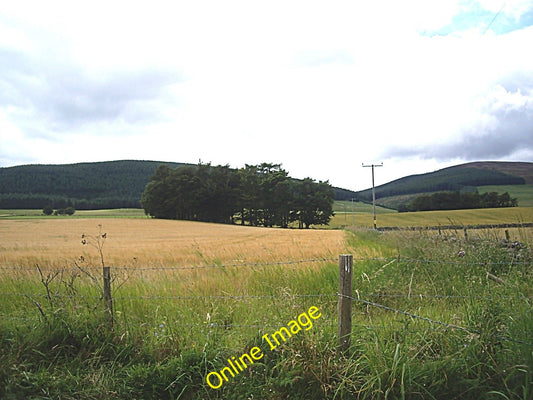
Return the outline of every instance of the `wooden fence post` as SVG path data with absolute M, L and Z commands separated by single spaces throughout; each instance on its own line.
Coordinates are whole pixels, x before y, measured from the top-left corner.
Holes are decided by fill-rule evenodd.
M 339 255 L 339 286 L 338 309 L 339 318 L 338 323 L 338 329 L 339 345 L 341 350 L 345 351 L 349 349 L 350 343 L 351 328 L 352 322 L 351 316 L 352 292 L 352 281 L 353 259 L 353 255 Z
M 111 280 L 110 267 L 103 266 L 103 295 L 105 307 L 105 310 L 108 316 L 108 320 L 111 328 L 113 328 L 113 306 L 111 290 Z

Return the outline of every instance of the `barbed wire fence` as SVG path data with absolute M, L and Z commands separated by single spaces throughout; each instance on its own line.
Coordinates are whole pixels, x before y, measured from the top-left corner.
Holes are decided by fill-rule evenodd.
M 101 300 L 104 302 L 104 310 L 109 316 L 109 325 L 113 328 L 113 302 L 119 300 L 159 301 L 164 300 L 180 301 L 185 300 L 209 300 L 213 301 L 224 300 L 233 300 L 237 301 L 281 298 L 285 295 L 220 295 L 198 296 L 168 296 L 150 295 L 128 296 L 112 295 L 112 272 L 125 271 L 168 271 L 240 268 L 250 268 L 307 264 L 320 262 L 327 263 L 339 262 L 339 290 L 334 293 L 290 294 L 291 298 L 299 299 L 310 298 L 337 300 L 337 323 L 330 326 L 337 325 L 339 347 L 344 350 L 349 349 L 352 332 L 352 304 L 356 302 L 410 318 L 422 321 L 451 330 L 461 331 L 466 333 L 480 335 L 480 330 L 441 321 L 369 300 L 378 298 L 433 299 L 437 300 L 456 299 L 493 299 L 489 296 L 467 295 L 395 293 L 361 293 L 356 289 L 356 296 L 353 295 L 353 262 L 377 261 L 386 263 L 375 273 L 378 274 L 384 268 L 394 262 L 421 263 L 433 263 L 457 265 L 479 265 L 484 266 L 509 265 L 505 262 L 477 262 L 421 259 L 401 257 L 385 258 L 355 258 L 351 255 L 340 255 L 338 259 L 330 258 L 317 258 L 302 260 L 282 261 L 255 263 L 236 263 L 193 266 L 113 267 L 94 268 L 93 272 L 99 269 L 102 271 L 102 285 L 98 285 L 102 293 L 94 295 L 68 294 L 53 293 L 56 298 L 71 298 Z M 69 270 L 69 268 L 58 268 L 43 269 L 39 267 L 15 266 L 0 266 L 0 270 L 7 271 L 11 270 L 31 272 L 38 271 L 42 282 L 46 279 L 43 273 L 48 273 L 48 277 Z M 251 328 L 255 329 L 280 328 L 276 324 L 225 324 L 212 322 L 208 324 L 212 328 Z M 35 298 L 46 298 L 51 296 L 45 284 L 47 293 L 20 292 L 0 292 L 1 297 L 25 297 L 35 302 Z M 525 341 L 502 335 L 492 335 L 496 339 L 525 345 L 533 346 L 533 341 Z M 531 302 L 533 298 L 522 295 L 515 296 L 502 296 L 498 299 L 519 299 Z M 0 318 L 8 320 L 32 320 L 28 318 L 0 314 Z M 205 322 L 200 323 L 178 324 L 183 327 L 205 326 Z M 514 261 L 512 265 L 531 265 L 531 263 Z M 378 325 L 354 324 L 364 327 L 380 328 Z M 94 278 L 89 271 L 85 269 L 84 273 Z M 70 269 L 80 271 L 79 265 Z

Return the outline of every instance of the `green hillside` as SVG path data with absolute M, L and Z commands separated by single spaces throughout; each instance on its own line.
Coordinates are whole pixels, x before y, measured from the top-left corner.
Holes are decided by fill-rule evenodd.
M 502 193 L 506 191 L 505 187 L 523 185 L 525 190 L 513 191 L 522 195 L 516 196 L 520 205 L 522 197 L 527 202 L 523 205 L 528 205 L 531 193 L 525 184 L 533 180 L 533 163 L 521 162 L 475 162 L 455 166 L 428 173 L 408 176 L 376 187 L 376 202 L 386 207 L 397 208 L 399 204 L 405 203 L 418 195 L 442 191 L 481 192 L 489 191 L 483 187 L 490 187 L 492 191 L 496 191 Z M 371 188 L 357 193 L 360 200 L 371 201 Z M 501 190 L 496 188 L 502 186 Z
M 168 163 L 153 161 L 122 160 L 105 162 L 83 163 L 60 165 L 26 165 L 4 168 L 0 168 L 0 208 L 10 209 L 30 209 L 41 208 L 50 203 L 55 208 L 61 208 L 71 205 L 78 209 L 120 208 L 127 207 L 136 208 L 140 207 L 140 197 L 146 185 L 159 164 L 166 164 L 170 167 L 175 168 L 186 164 L 180 163 Z
M 145 187 L 158 165 L 166 164 L 173 169 L 187 164 L 156 161 L 123 160 L 117 161 L 69 164 L 65 165 L 28 165 L 0 168 L 0 209 L 39 209 L 50 203 L 56 208 L 61 208 L 71 205 L 77 209 L 138 208 L 141 195 Z M 512 197 L 517 197 L 520 206 L 533 206 L 533 163 L 519 162 L 475 162 L 456 166 L 429 173 L 404 177 L 376 188 L 377 203 L 387 208 L 395 208 L 420 194 L 446 190 L 477 191 L 481 193 L 486 191 L 509 192 Z M 371 190 L 356 192 L 334 187 L 336 200 L 344 200 L 359 199 L 365 202 L 371 202 Z
M 46 205 L 52 205 L 54 209 L 72 206 L 78 210 L 110 209 L 125 208 L 140 208 L 140 199 L 146 185 L 159 165 L 164 164 L 173 169 L 182 166 L 191 164 L 155 161 L 122 160 L 118 161 L 83 163 L 60 165 L 28 165 L 0 168 L 0 209 L 41 209 Z M 355 192 L 339 188 L 334 188 L 335 198 L 340 199 L 349 199 L 355 197 Z

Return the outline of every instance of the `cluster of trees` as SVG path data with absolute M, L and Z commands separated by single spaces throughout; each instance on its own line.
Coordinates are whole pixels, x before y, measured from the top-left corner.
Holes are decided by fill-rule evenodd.
M 71 216 L 75 213 L 75 209 L 74 208 L 70 206 L 65 208 L 60 208 L 54 211 L 54 209 L 52 205 L 48 205 L 43 208 L 43 214 L 46 215 L 67 215 Z
M 399 212 L 414 211 L 447 210 L 485 208 L 512 207 L 518 206 L 517 198 L 511 198 L 508 192 L 501 194 L 494 192 L 480 194 L 475 192 L 462 193 L 458 191 L 449 192 L 440 192 L 429 195 L 424 195 L 416 197 L 408 203 L 400 205 L 398 209 Z
M 256 226 L 275 226 L 286 227 L 296 220 L 300 228 L 307 228 L 311 225 L 328 224 L 333 213 L 334 190 L 328 182 L 316 182 L 309 178 L 299 180 L 291 179 L 279 164 L 264 163 L 259 165 L 248 165 L 240 169 L 233 169 L 228 166 L 212 166 L 208 164 L 200 164 L 196 166 L 184 166 L 174 170 L 164 165 L 158 167 L 147 186 L 140 200 L 146 214 L 158 218 L 191 220 L 224 223 L 238 223 Z

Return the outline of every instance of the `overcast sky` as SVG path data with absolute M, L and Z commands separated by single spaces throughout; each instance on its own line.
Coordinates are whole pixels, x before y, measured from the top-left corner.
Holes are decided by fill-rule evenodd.
M 313 1 L 100 1 L 14 1 L 0 4 L 0 167 L 32 163 L 64 163 L 132 159 L 221 164 L 236 167 L 264 162 L 281 163 L 292 177 L 328 180 L 334 185 L 356 190 L 370 187 L 370 170 L 361 163 L 385 163 L 376 172 L 376 185 L 410 174 L 428 172 L 451 165 L 476 160 L 533 161 L 533 0 Z

